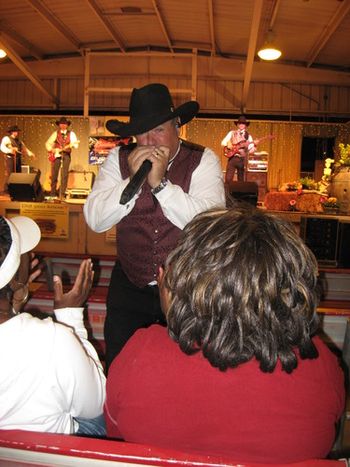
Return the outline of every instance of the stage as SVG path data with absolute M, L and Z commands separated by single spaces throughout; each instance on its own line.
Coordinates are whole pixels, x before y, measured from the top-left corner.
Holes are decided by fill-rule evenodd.
M 93 232 L 87 225 L 83 213 L 83 203 L 79 199 L 77 203 L 56 200 L 48 202 L 44 201 L 36 202 L 31 202 L 11 201 L 8 195 L 0 195 L 0 215 L 7 217 L 11 217 L 22 214 L 32 218 L 39 224 L 42 234 L 42 238 L 35 252 L 46 254 L 66 254 L 86 256 L 116 256 L 115 231 L 115 227 L 104 233 L 99 233 Z

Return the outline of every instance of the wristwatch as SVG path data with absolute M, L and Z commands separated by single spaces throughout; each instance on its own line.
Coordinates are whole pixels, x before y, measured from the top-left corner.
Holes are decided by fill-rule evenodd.
M 167 186 L 168 182 L 168 180 L 164 177 L 163 177 L 159 185 L 152 189 L 151 190 L 152 194 L 155 195 L 159 193 L 161 191 Z

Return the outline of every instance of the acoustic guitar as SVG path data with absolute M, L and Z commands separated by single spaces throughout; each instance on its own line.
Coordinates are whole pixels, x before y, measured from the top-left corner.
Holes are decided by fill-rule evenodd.
M 273 135 L 267 135 L 255 140 L 252 142 L 250 142 L 246 140 L 242 140 L 234 144 L 230 147 L 226 146 L 224 148 L 224 156 L 228 158 L 230 158 L 234 156 L 241 149 L 251 144 L 253 144 L 256 146 L 262 142 L 262 141 L 270 139 L 274 139 L 276 137 Z
M 71 142 L 63 147 L 61 148 L 55 148 L 52 150 L 48 152 L 48 159 L 50 162 L 54 162 L 56 159 L 61 157 L 63 152 L 67 150 L 68 149 L 73 148 L 75 144 L 80 143 L 80 141 L 77 141 L 73 143 Z

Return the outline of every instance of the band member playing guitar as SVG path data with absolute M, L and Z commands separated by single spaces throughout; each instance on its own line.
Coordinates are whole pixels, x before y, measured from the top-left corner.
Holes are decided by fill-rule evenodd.
M 54 131 L 46 142 L 45 145 L 48 152 L 48 157 L 51 163 L 51 197 L 57 197 L 57 182 L 60 169 L 61 169 L 60 198 L 64 200 L 66 191 L 68 179 L 68 173 L 71 160 L 71 154 L 72 148 L 78 148 L 79 142 L 76 135 L 73 131 L 68 129 L 71 123 L 66 117 L 62 117 L 54 123 L 58 126 L 58 130 Z
M 246 118 L 245 116 L 241 115 L 235 123 L 238 128 L 229 132 L 222 141 L 221 144 L 225 149 L 225 156 L 229 158 L 227 164 L 226 170 L 225 183 L 230 183 L 232 180 L 237 169 L 237 181 L 244 181 L 245 166 L 247 161 L 247 155 L 256 151 L 256 145 L 251 135 L 248 133 L 247 128 L 250 122 Z
M 8 180 L 11 173 L 16 172 L 21 172 L 22 160 L 22 156 L 27 156 L 35 158 L 34 154 L 24 143 L 19 137 L 20 128 L 16 124 L 8 128 L 7 135 L 2 138 L 0 147 L 1 151 L 5 156 L 5 171 L 4 192 L 8 192 Z

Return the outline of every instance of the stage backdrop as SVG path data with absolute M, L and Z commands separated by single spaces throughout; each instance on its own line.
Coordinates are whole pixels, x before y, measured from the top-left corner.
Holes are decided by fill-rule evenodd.
M 336 140 L 336 149 L 340 142 L 350 143 L 350 124 L 312 123 L 302 123 L 267 121 L 251 121 L 249 129 L 254 138 L 260 138 L 267 135 L 274 135 L 274 139 L 266 140 L 259 145 L 258 150 L 265 151 L 269 154 L 268 175 L 268 190 L 277 189 L 280 184 L 298 179 L 300 175 L 301 145 L 303 136 L 326 137 L 334 136 Z M 29 116 L 7 115 L 0 117 L 0 138 L 5 135 L 9 126 L 17 124 L 21 129 L 21 137 L 25 143 L 36 155 L 36 160 L 24 159 L 24 163 L 28 163 L 41 171 L 41 182 L 45 189 L 49 186 L 50 166 L 44 144 L 50 135 L 57 127 L 55 123 L 59 117 L 53 116 Z M 115 118 L 126 121 L 126 117 L 103 116 L 87 118 L 65 115 L 72 123 L 70 128 L 75 131 L 80 142 L 79 148 L 72 151 L 71 170 L 99 172 L 99 164 L 89 164 L 89 155 L 92 139 L 98 140 L 106 136 L 110 137 L 114 136 L 105 129 L 105 124 L 108 119 Z M 219 155 L 224 172 L 227 162 L 220 144 L 223 138 L 231 128 L 235 127 L 234 120 L 212 119 L 203 119 L 199 118 L 193 120 L 185 127 L 181 128 L 181 137 L 202 145 L 210 147 Z M 4 162 L 2 158 L 0 166 L 0 186 L 3 186 Z

